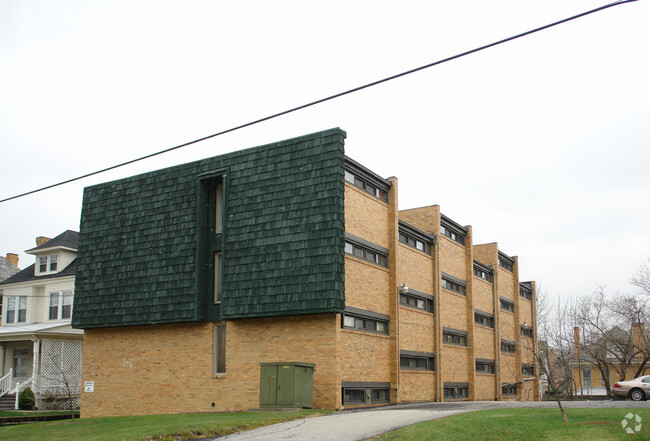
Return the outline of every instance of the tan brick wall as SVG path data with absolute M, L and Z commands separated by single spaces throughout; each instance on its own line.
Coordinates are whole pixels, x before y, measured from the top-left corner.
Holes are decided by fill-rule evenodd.
M 345 189 L 345 226 L 346 232 L 362 238 L 385 248 L 389 248 L 389 235 L 388 230 L 389 226 L 388 205 L 376 198 L 346 182 Z
M 429 313 L 412 308 L 404 306 L 400 308 L 400 322 L 399 326 L 400 338 L 400 349 L 405 350 L 433 353 L 435 352 L 435 343 L 434 334 L 435 328 L 434 315 Z
M 355 381 L 390 382 L 390 341 L 389 336 L 353 330 L 341 329 L 341 347 L 340 356 L 342 371 L 341 376 L 341 381 Z
M 440 230 L 440 208 L 437 204 L 432 206 L 429 206 L 406 210 L 401 210 L 399 213 L 399 219 L 404 221 L 429 234 L 439 234 Z
M 295 361 L 315 363 L 314 384 L 314 408 L 335 408 L 340 406 L 340 366 L 336 354 L 340 319 L 334 314 L 323 315 L 244 320 L 227 323 L 227 347 L 226 374 L 221 377 L 213 375 L 213 323 L 203 323 L 131 327 L 85 330 L 84 341 L 82 381 L 95 381 L 95 390 L 91 393 L 82 393 L 82 417 L 240 410 L 259 407 L 260 362 Z
M 468 382 L 468 349 L 464 347 L 444 344 L 442 346 L 440 365 L 441 363 L 441 372 L 442 382 Z
M 458 243 L 444 236 L 439 236 L 439 245 L 440 267 L 441 271 L 463 280 L 467 282 L 466 253 L 465 247 Z
M 398 243 L 398 258 L 399 264 L 397 270 L 397 279 L 400 286 L 406 282 L 409 288 L 422 292 L 433 295 L 434 289 L 433 257 L 404 244 Z
M 388 315 L 390 311 L 389 302 L 389 272 L 387 268 L 383 268 L 379 266 L 347 254 L 345 259 L 346 283 L 345 293 L 346 297 L 346 306 L 350 306 Z
M 489 374 L 477 373 L 475 381 L 475 389 L 474 391 L 475 395 L 474 400 L 495 400 L 496 394 L 495 383 L 496 379 L 494 374 Z
M 466 297 L 441 288 L 440 295 L 440 310 L 439 315 L 443 326 L 467 331 L 467 301 Z
M 474 308 L 482 311 L 494 314 L 494 304 L 493 285 L 490 283 L 480 278 L 473 276 L 473 298 Z
M 431 401 L 435 400 L 435 373 L 430 371 L 418 371 L 400 370 L 400 377 L 399 402 Z
M 493 269 L 497 267 L 498 259 L 498 243 L 489 243 L 487 244 L 483 244 L 473 245 L 473 253 L 474 259 L 484 264 L 489 265 L 493 265 Z
M 476 325 L 474 328 L 475 345 L 474 358 L 495 359 L 495 351 L 494 330 L 481 325 Z

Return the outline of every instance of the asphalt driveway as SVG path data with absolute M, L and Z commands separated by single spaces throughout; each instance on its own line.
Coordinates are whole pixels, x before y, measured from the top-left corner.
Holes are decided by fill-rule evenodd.
M 422 403 L 388 406 L 377 408 L 348 411 L 272 425 L 253 430 L 230 435 L 210 438 L 207 440 L 230 441 L 254 441 L 258 440 L 271 441 L 330 441 L 334 439 L 338 441 L 354 441 L 367 440 L 378 435 L 410 424 L 442 418 L 451 415 L 478 410 L 519 407 L 528 408 L 553 408 L 558 406 L 555 402 L 504 402 L 485 401 L 479 402 Z M 649 407 L 648 402 L 614 401 L 574 401 L 562 403 L 568 408 L 622 408 Z

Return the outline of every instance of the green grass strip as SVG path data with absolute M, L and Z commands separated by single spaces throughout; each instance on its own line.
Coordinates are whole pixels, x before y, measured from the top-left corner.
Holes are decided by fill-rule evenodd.
M 330 412 L 322 410 L 299 410 L 297 411 L 263 411 L 214 414 L 195 414 L 86 418 L 78 419 L 73 422 L 63 421 L 27 424 L 27 425 L 0 427 L 0 439 L 16 441 L 140 441 L 174 441 L 233 433 L 267 425 Z
M 461 414 L 438 420 L 415 424 L 377 437 L 375 441 L 425 441 L 429 440 L 462 441 L 518 441 L 535 440 L 571 441 L 586 440 L 590 441 L 623 440 L 631 441 L 650 439 L 650 409 L 639 408 L 581 409 L 567 409 L 569 423 L 564 425 L 559 409 L 516 409 L 490 410 Z M 628 413 L 639 415 L 642 419 L 640 433 L 627 434 L 621 423 Z M 638 423 L 629 421 L 628 426 L 634 428 Z

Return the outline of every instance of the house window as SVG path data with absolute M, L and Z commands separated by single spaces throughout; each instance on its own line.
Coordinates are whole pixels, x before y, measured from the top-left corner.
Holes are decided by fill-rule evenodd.
M 347 241 L 345 243 L 345 252 L 354 256 L 376 264 L 387 268 L 388 264 L 387 255 L 363 246 L 359 244 Z
M 71 291 L 62 291 L 61 319 L 71 319 L 72 303 L 73 297 Z
M 399 241 L 407 245 L 420 251 L 425 253 L 430 254 L 430 245 L 426 242 L 422 240 L 416 238 L 406 233 L 400 232 L 399 235 Z
M 22 323 L 26 321 L 26 308 L 27 300 L 26 296 L 11 296 L 7 298 L 7 308 L 6 323 Z
M 433 312 L 433 299 L 424 298 L 411 294 L 404 293 L 400 293 L 400 303 L 401 305 L 422 310 L 428 312 Z
M 443 331 L 443 343 L 461 346 L 467 346 L 467 332 L 458 330 L 453 330 L 446 327 Z
M 13 354 L 14 361 L 13 365 L 15 377 L 24 378 L 28 377 L 29 354 L 29 350 L 25 348 L 26 349 L 14 349 Z
M 501 340 L 501 351 L 507 353 L 515 353 L 516 351 L 516 345 L 514 342 L 504 341 L 506 340 Z
M 528 376 L 534 376 L 535 374 L 535 369 L 533 365 L 527 364 L 523 364 L 522 367 L 522 374 Z
M 223 183 L 224 182 L 220 181 L 215 184 L 215 233 L 220 235 L 223 231 L 223 215 L 224 211 L 223 196 Z
M 444 383 L 444 389 L 443 387 L 444 394 L 444 398 L 448 400 L 452 400 L 467 399 L 469 396 L 469 383 Z
M 514 313 L 514 302 L 508 299 L 502 298 L 500 298 L 500 307 L 501 309 L 509 312 Z
M 39 258 L 39 272 L 41 272 L 42 273 L 47 271 L 47 257 L 45 256 Z
M 480 311 L 476 311 L 475 309 L 475 323 L 492 328 L 494 328 L 494 319 L 492 314 L 487 313 Z
M 433 354 L 417 352 L 413 351 L 400 351 L 400 369 L 411 370 L 425 370 L 434 371 L 435 369 L 434 355 Z
M 532 291 L 530 291 L 522 287 L 520 287 L 520 297 L 521 297 L 527 300 L 532 301 Z
M 226 372 L 226 324 L 216 324 L 214 327 L 214 347 L 213 351 L 214 355 L 214 369 L 216 374 L 222 374 Z
M 342 405 L 362 405 L 382 403 L 388 403 L 390 399 L 389 383 L 359 382 L 341 382 L 342 389 Z
M 584 367 L 583 370 L 583 387 L 592 387 L 592 371 L 591 367 Z
M 473 271 L 474 275 L 486 281 L 490 282 L 492 278 L 490 273 L 487 271 L 475 265 L 474 264 Z
M 359 177 L 349 171 L 345 170 L 345 180 L 360 189 L 382 201 L 387 202 L 387 191 L 377 186 L 372 184 L 366 180 Z
M 480 373 L 493 374 L 495 373 L 495 364 L 494 360 L 489 360 L 477 359 L 476 362 L 476 372 Z
M 521 336 L 531 338 L 533 338 L 533 331 L 532 327 L 523 325 L 522 324 L 520 328 Z
M 465 236 L 459 232 L 452 230 L 450 226 L 441 225 L 441 234 L 459 243 L 464 245 L 465 241 Z
M 499 266 L 511 272 L 513 271 L 513 262 L 506 259 L 506 258 L 499 256 L 498 261 Z
M 506 383 L 502 383 L 502 395 L 505 396 L 516 396 L 517 394 L 517 384 Z
M 442 288 L 464 295 L 466 295 L 466 288 L 463 282 L 456 280 L 452 280 L 447 276 L 446 278 L 443 274 L 442 279 Z
M 52 292 L 54 293 L 50 293 L 50 299 L 49 316 L 49 320 L 57 320 L 58 318 L 59 300 L 59 293 L 57 292 Z
M 57 269 L 57 264 L 58 256 L 56 255 L 51 255 L 50 258 L 50 271 L 56 271 Z
M 214 254 L 214 303 L 216 304 L 221 301 L 222 281 L 222 253 L 218 252 Z
M 342 327 L 344 328 L 384 334 L 388 334 L 389 330 L 387 320 L 382 320 L 368 317 L 360 316 L 346 312 L 343 315 L 343 320 Z

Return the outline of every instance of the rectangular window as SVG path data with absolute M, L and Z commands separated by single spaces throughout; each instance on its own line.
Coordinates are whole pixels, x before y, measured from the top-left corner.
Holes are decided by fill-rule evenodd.
M 58 256 L 56 255 L 51 255 L 50 258 L 50 271 L 56 271 L 57 269 L 57 264 Z
M 517 394 L 517 384 L 505 383 L 503 384 L 502 385 L 502 395 L 507 396 L 516 396 Z
M 453 281 L 448 278 L 445 278 L 443 275 L 442 282 L 442 288 L 464 295 L 466 295 L 466 290 L 465 286 L 457 281 Z
M 70 291 L 62 291 L 61 319 L 70 319 L 71 315 L 73 299 L 72 292 Z
M 527 290 L 522 287 L 520 287 L 520 297 L 521 297 L 529 301 L 532 301 L 532 291 Z
M 49 320 L 58 320 L 59 300 L 59 293 L 57 292 L 51 292 L 50 295 L 49 318 Z
M 45 256 L 39 258 L 39 272 L 41 272 L 42 273 L 47 271 L 47 257 Z
M 400 232 L 398 237 L 400 242 L 418 250 L 425 253 L 430 254 L 430 245 L 426 242 L 411 236 L 405 233 Z
M 498 263 L 501 267 L 511 272 L 513 271 L 513 263 L 505 258 L 500 256 L 499 255 Z
M 216 374 L 222 374 L 226 372 L 226 324 L 218 324 L 214 326 L 214 368 Z
M 533 338 L 533 331 L 532 327 L 528 326 L 521 325 L 520 330 L 522 338 L 523 337 Z
M 522 367 L 522 374 L 528 376 L 534 376 L 535 374 L 535 369 L 533 365 L 527 364 L 523 364 Z
M 461 346 L 467 346 L 467 334 L 463 331 L 459 331 L 447 329 L 443 329 L 443 343 Z
M 441 225 L 441 234 L 459 243 L 464 245 L 465 241 L 465 236 L 462 234 L 456 231 L 452 230 L 449 226 Z
M 359 310 L 353 307 L 353 311 L 346 310 L 342 315 L 342 328 L 351 329 L 374 333 L 389 334 L 388 317 L 382 314 L 374 313 L 370 311 Z
M 388 403 L 390 400 L 390 391 L 387 383 L 355 382 L 342 382 L 342 392 L 341 396 L 343 405 L 362 405 L 382 403 Z
M 358 244 L 346 241 L 345 244 L 345 252 L 360 258 L 384 267 L 388 267 L 387 255 L 384 254 Z
M 476 371 L 477 373 L 481 373 L 494 374 L 495 372 L 495 364 L 494 360 L 476 360 Z
M 215 233 L 220 235 L 223 231 L 223 216 L 224 212 L 223 197 L 223 181 L 218 181 L 215 186 Z
M 444 389 L 443 387 L 444 395 L 445 400 L 452 400 L 467 399 L 469 396 L 469 385 L 466 383 L 461 383 L 457 384 L 453 383 L 444 383 Z
M 222 281 L 222 252 L 217 252 L 214 256 L 214 303 L 216 304 L 221 301 Z
M 414 352 L 410 351 L 400 351 L 400 369 L 411 370 L 424 370 L 435 371 L 435 364 L 433 354 L 419 353 Z
M 13 323 L 14 323 L 15 319 L 16 305 L 16 297 L 12 296 L 7 298 L 6 323 L 8 324 Z
M 507 353 L 515 353 L 516 351 L 516 343 L 503 340 L 501 342 L 501 351 Z
M 360 189 L 382 201 L 387 203 L 387 191 L 377 186 L 372 184 L 366 180 L 361 178 L 346 170 L 345 173 L 345 180 Z
M 503 310 L 514 313 L 514 302 L 508 299 L 502 298 L 500 298 L 500 308 Z
M 389 402 L 389 389 L 372 389 L 372 401 L 373 403 L 384 402 Z
M 475 311 L 475 323 L 492 328 L 494 328 L 494 319 L 492 315 L 490 314 L 479 311 Z
M 592 371 L 591 367 L 584 367 L 583 370 L 583 386 L 586 387 L 592 387 Z
M 490 273 L 487 271 L 475 265 L 473 269 L 473 271 L 474 275 L 486 281 L 490 282 L 492 278 Z
M 404 293 L 400 293 L 400 305 L 406 306 L 422 310 L 428 312 L 433 312 L 433 300 L 431 299 L 420 298 L 420 297 L 413 295 Z
M 357 389 L 345 388 L 343 392 L 343 404 L 365 404 L 365 398 L 364 400 L 365 393 L 365 389 Z

